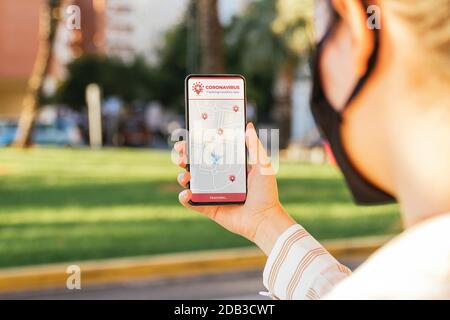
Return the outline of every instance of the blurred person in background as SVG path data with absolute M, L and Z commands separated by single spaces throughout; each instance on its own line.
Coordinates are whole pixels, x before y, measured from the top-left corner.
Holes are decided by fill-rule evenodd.
M 262 278 L 270 296 L 280 299 L 354 298 L 358 299 L 437 298 L 450 299 L 450 14 L 450 0 L 382 0 L 374 1 L 350 0 L 316 1 L 316 13 L 320 20 L 316 34 L 318 38 L 311 105 L 314 117 L 330 146 L 356 202 L 360 204 L 379 204 L 397 200 L 400 206 L 405 231 L 376 252 L 353 273 L 334 258 L 300 225 L 290 217 L 279 202 L 275 175 L 262 175 L 260 170 L 267 157 L 251 123 L 247 127 L 247 144 L 251 167 L 248 176 L 248 196 L 245 205 L 192 207 L 188 202 L 191 196 L 190 190 L 181 191 L 179 198 L 182 204 L 207 216 L 231 231 L 245 237 L 258 245 L 269 256 Z M 372 3 L 380 10 L 381 24 L 379 28 L 368 28 L 368 13 Z M 175 147 L 180 154 L 179 165 L 186 166 L 185 143 L 180 141 Z M 177 179 L 185 187 L 190 179 L 189 172 L 182 172 Z
M 163 118 L 163 106 L 158 102 L 154 101 L 149 103 L 146 107 L 144 116 L 147 129 L 149 130 L 150 136 L 150 145 L 153 147 L 157 146 L 159 140 L 163 140 L 163 135 L 161 132 L 161 125 Z
M 126 110 L 124 116 L 120 119 L 119 126 L 119 135 L 120 145 L 130 147 L 143 147 L 148 145 L 150 138 L 149 133 L 147 129 L 144 117 L 144 111 L 139 108 L 133 108 L 130 110 Z

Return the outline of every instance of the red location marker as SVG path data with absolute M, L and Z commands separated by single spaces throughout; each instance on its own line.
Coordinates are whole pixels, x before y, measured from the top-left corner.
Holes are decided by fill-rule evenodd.
M 201 116 L 203 119 L 204 120 L 206 120 L 208 118 L 208 114 L 206 113 L 202 113 Z
M 229 178 L 230 181 L 233 182 L 237 179 L 236 178 L 234 175 L 230 175 Z
M 221 128 L 220 127 L 217 131 L 218 134 L 221 135 L 223 134 L 223 129 Z
M 233 111 L 236 112 L 240 111 L 239 110 L 239 107 L 236 105 L 233 106 Z

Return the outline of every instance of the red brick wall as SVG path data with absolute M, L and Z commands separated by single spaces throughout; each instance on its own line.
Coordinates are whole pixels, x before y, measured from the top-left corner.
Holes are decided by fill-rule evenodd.
M 39 7 L 42 0 L 0 0 L 0 77 L 25 78 L 29 75 L 32 69 L 37 52 L 38 42 L 39 16 Z

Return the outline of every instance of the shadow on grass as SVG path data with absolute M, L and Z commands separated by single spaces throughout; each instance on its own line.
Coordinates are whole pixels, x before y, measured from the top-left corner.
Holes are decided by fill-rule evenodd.
M 22 235 L 6 246 L 0 246 L 0 267 L 48 263 L 53 262 L 85 260 L 157 254 L 164 253 L 214 249 L 250 246 L 250 242 L 227 231 L 206 218 L 176 220 L 157 218 L 151 219 L 137 219 L 129 221 L 103 221 L 95 223 L 68 222 L 28 224 L 30 223 L 9 225 L 2 231 L 12 234 Z M 307 217 L 302 220 L 302 224 L 314 235 L 320 239 L 327 238 L 338 238 L 344 236 L 363 236 L 369 234 L 386 234 L 386 225 L 391 225 L 398 219 L 394 214 L 382 216 L 350 217 L 337 219 L 315 218 Z
M 15 179 L 11 185 L 4 182 L 0 186 L 0 211 L 11 208 L 22 209 L 43 207 L 48 208 L 59 208 L 73 206 L 85 208 L 145 205 L 178 205 L 177 194 L 182 190 L 175 182 L 164 180 L 153 180 L 149 181 L 139 180 L 128 180 L 124 182 L 113 181 L 109 182 L 82 182 L 66 185 L 48 185 L 39 182 L 39 180 L 27 178 L 28 179 Z M 308 204 L 351 203 L 350 195 L 340 179 L 327 178 L 329 179 L 303 179 L 299 180 L 279 179 L 279 192 L 282 203 L 287 204 L 295 203 Z
M 65 222 L 61 223 L 15 224 L 3 228 L 4 232 L 23 235 L 6 246 L 0 246 L 0 267 L 19 265 L 37 264 L 62 261 L 71 261 L 157 254 L 163 253 L 250 246 L 250 242 L 227 231 L 208 219 L 200 217 L 196 219 L 173 220 L 160 218 L 146 219 L 137 219 L 129 221 L 103 221 L 95 223 Z

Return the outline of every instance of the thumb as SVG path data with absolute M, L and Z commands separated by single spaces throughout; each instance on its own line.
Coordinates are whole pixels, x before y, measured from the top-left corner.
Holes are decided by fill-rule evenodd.
M 254 165 L 258 165 L 267 166 L 270 164 L 270 160 L 268 159 L 266 151 L 258 137 L 253 123 L 249 122 L 246 128 L 246 143 L 249 154 L 249 164 Z
M 190 201 L 192 197 L 192 192 L 190 189 L 186 189 L 179 193 L 179 202 L 185 207 L 189 209 L 191 209 L 200 213 L 212 219 L 215 217 L 216 210 L 211 211 L 211 206 L 195 206 L 191 205 Z

